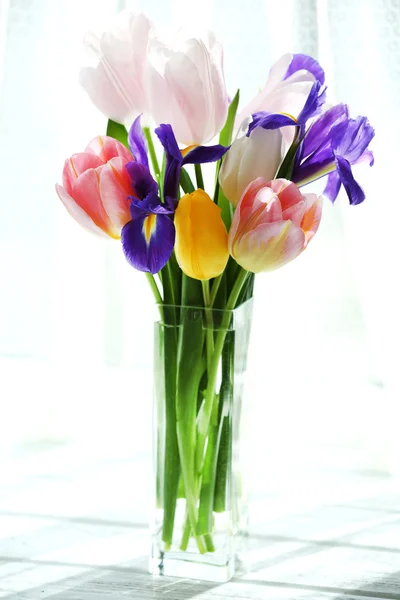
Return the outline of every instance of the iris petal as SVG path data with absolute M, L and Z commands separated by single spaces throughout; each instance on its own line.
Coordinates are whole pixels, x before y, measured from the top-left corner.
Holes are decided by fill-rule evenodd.
M 293 126 L 297 125 L 297 121 L 295 118 L 285 114 L 279 113 L 270 113 L 261 111 L 252 115 L 253 119 L 248 128 L 247 137 L 249 136 L 253 129 L 260 126 L 265 129 L 269 129 L 271 130 L 278 129 L 285 126 Z
M 182 164 L 198 164 L 203 163 L 214 162 L 220 159 L 226 153 L 229 148 L 218 144 L 213 146 L 197 146 L 185 154 L 182 161 Z
M 286 79 L 295 73 L 301 70 L 306 70 L 313 74 L 316 80 L 323 84 L 324 84 L 325 80 L 325 75 L 324 71 L 318 62 L 313 58 L 309 56 L 304 54 L 298 53 L 299 54 L 294 54 L 291 62 L 288 68 L 284 79 Z
M 349 162 L 344 158 L 340 156 L 336 156 L 336 164 L 338 173 L 341 181 L 344 186 L 349 199 L 351 205 L 356 205 L 361 203 L 365 200 L 365 195 L 361 187 L 355 180 L 353 176 L 351 166 Z
M 324 194 L 327 198 L 333 202 L 335 201 L 339 193 L 341 185 L 341 181 L 338 173 L 335 171 L 328 175 L 327 182 L 326 186 L 324 190 Z
M 183 158 L 178 146 L 176 139 L 171 126 L 167 124 L 162 124 L 154 130 L 164 148 L 166 155 L 166 164 L 164 182 L 164 195 L 176 199 L 178 194 L 180 174 Z
M 172 220 L 166 214 L 147 214 L 131 220 L 122 228 L 121 237 L 123 250 L 127 260 L 136 269 L 154 274 L 161 270 L 168 261 L 174 248 L 175 238 L 175 228 Z
M 128 140 L 129 146 L 134 157 L 136 161 L 149 168 L 148 158 L 147 151 L 147 147 L 145 139 L 141 125 L 141 114 L 135 120 L 132 125 L 129 132 L 128 136 Z
M 130 176 L 133 194 L 136 198 L 142 199 L 149 195 L 158 191 L 158 186 L 147 167 L 136 160 L 126 164 L 126 168 Z
M 172 199 L 176 200 L 178 193 L 180 174 L 182 165 L 189 164 L 196 164 L 214 162 L 220 159 L 226 152 L 228 148 L 221 145 L 207 146 L 193 146 L 191 150 L 186 149 L 183 156 L 177 142 L 171 125 L 166 124 L 162 124 L 154 130 L 166 152 L 166 163 L 164 183 L 164 195 Z

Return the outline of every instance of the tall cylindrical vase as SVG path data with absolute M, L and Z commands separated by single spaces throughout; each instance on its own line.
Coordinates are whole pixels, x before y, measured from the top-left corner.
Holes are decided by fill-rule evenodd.
M 232 311 L 211 309 L 202 307 L 160 306 L 160 318 L 155 325 L 154 366 L 154 507 L 152 523 L 152 546 L 149 569 L 152 573 L 222 582 L 230 580 L 237 567 L 237 552 L 247 524 L 247 502 L 240 457 L 241 423 L 244 384 L 252 311 L 252 299 Z

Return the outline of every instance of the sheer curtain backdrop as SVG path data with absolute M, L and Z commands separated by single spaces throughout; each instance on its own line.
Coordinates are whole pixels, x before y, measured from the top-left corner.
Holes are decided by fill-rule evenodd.
M 66 213 L 54 192 L 54 183 L 60 180 L 64 158 L 82 149 L 94 135 L 105 132 L 106 121 L 78 85 L 78 72 L 84 58 L 81 40 L 85 31 L 107 24 L 112 15 L 125 7 L 144 11 L 159 24 L 170 28 L 194 22 L 214 30 L 224 45 L 226 81 L 231 96 L 240 85 L 243 104 L 262 86 L 273 62 L 286 51 L 309 53 L 318 58 L 326 70 L 331 102 L 348 101 L 353 115 L 366 114 L 376 129 L 374 169 L 359 166 L 359 176 L 368 197 L 363 205 L 349 208 L 345 194 L 333 207 L 326 201 L 321 229 L 305 254 L 281 270 L 257 277 L 255 326 L 250 366 L 254 383 L 249 398 L 254 416 L 250 427 L 263 433 L 265 446 L 261 451 L 267 470 L 300 464 L 307 467 L 358 468 L 396 472 L 396 435 L 392 428 L 399 416 L 398 343 L 400 333 L 398 277 L 398 229 L 400 206 L 396 182 L 399 130 L 397 107 L 400 90 L 400 0 L 201 0 L 0 0 L 0 192 L 2 217 L 0 221 L 0 350 L 1 392 L 0 447 L 5 452 L 42 443 L 64 443 L 76 440 L 112 453 L 150 453 L 152 300 L 144 277 L 127 266 L 118 242 L 104 243 L 85 233 Z

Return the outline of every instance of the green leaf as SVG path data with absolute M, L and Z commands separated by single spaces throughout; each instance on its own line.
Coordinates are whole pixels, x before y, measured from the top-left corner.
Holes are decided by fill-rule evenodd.
M 233 208 L 229 201 L 226 198 L 221 188 L 220 189 L 218 178 L 221 165 L 221 159 L 216 164 L 215 185 L 214 202 L 216 202 L 221 209 L 221 216 L 228 232 L 231 225 L 233 214 Z M 219 139 L 219 143 L 224 146 L 229 146 L 231 143 L 234 125 L 240 97 L 240 90 L 238 90 L 229 107 L 226 123 L 221 131 Z
M 217 203 L 221 210 L 221 217 L 223 221 L 228 232 L 229 232 L 233 216 L 233 208 L 232 204 L 228 201 L 218 184 L 218 199 Z
M 128 140 L 128 133 L 125 126 L 110 119 L 109 118 L 107 126 L 106 135 L 115 139 L 121 142 L 125 146 L 129 149 Z
M 276 179 L 280 178 L 284 178 L 290 180 L 292 176 L 296 156 L 299 145 L 299 131 L 297 131 L 294 140 L 291 145 L 276 175 Z
M 191 193 L 195 191 L 195 188 L 188 173 L 187 172 L 184 168 L 182 168 L 180 174 L 180 185 L 184 192 L 187 193 Z
M 230 145 L 232 138 L 233 130 L 240 97 L 240 90 L 238 89 L 235 96 L 231 102 L 229 107 L 227 119 L 225 124 L 223 128 L 220 133 L 219 142 L 221 145 L 228 146 Z

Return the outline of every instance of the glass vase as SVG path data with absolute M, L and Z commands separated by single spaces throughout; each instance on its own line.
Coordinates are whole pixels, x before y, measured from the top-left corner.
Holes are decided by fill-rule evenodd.
M 242 403 L 253 303 L 249 300 L 232 311 L 180 306 L 160 306 L 160 319 L 155 323 L 154 358 L 154 426 L 153 430 L 154 494 L 153 516 L 151 525 L 152 544 L 149 568 L 151 573 L 221 582 L 231 579 L 238 567 L 238 555 L 247 526 L 247 501 L 240 457 L 241 423 Z

